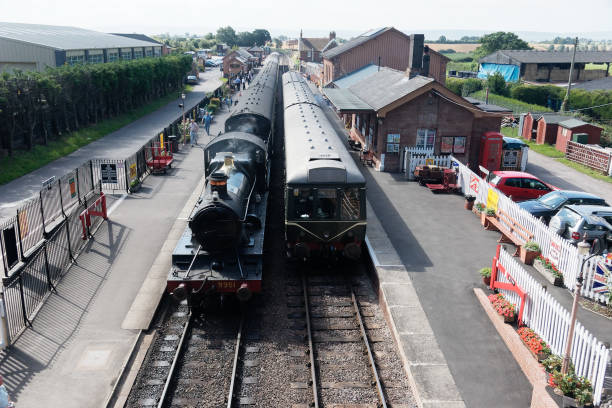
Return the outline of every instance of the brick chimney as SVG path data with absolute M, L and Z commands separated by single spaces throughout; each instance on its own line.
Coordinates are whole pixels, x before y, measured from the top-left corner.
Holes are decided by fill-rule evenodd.
M 410 46 L 409 63 L 407 71 L 408 76 L 411 78 L 421 73 L 423 66 L 424 34 L 411 34 L 410 37 Z
M 330 41 L 336 38 L 336 34 L 335 31 L 331 31 L 329 34 L 329 39 Z

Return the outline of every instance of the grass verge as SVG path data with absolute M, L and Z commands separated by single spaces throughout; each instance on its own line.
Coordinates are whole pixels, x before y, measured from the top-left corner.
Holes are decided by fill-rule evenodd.
M 36 145 L 31 151 L 15 151 L 13 156 L 0 159 L 0 186 L 40 168 L 53 161 L 69 154 L 88 144 L 109 134 L 132 122 L 157 110 L 172 101 L 177 99 L 177 92 L 171 92 L 170 94 L 146 105 L 116 117 L 68 134 L 56 140 L 51 141 L 46 145 Z M 194 87 L 186 86 L 184 92 L 191 92 Z
M 581 164 L 571 161 L 565 158 L 556 159 L 567 166 L 587 175 L 591 176 L 593 178 L 610 183 L 612 183 L 612 178 L 599 172 Z

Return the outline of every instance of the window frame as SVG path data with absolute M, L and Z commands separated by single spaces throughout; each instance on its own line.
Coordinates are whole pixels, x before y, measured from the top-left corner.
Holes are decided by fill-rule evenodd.
M 399 149 L 401 138 L 401 134 L 399 133 L 387 133 L 387 138 L 386 142 L 387 146 L 387 153 L 399 153 Z
M 415 147 L 421 147 L 427 150 L 434 150 L 436 141 L 436 133 L 437 133 L 436 129 L 422 128 L 417 128 L 417 133 Z M 433 133 L 431 146 L 428 142 L 429 136 Z M 421 142 L 420 140 L 421 136 L 423 138 Z

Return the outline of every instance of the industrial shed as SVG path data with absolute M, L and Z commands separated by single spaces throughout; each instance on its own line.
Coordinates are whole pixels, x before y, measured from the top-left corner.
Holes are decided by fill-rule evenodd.
M 0 22 L 0 72 L 11 71 L 15 69 L 30 71 L 42 71 L 48 67 L 58 67 L 64 65 L 100 63 L 161 56 L 162 44 L 116 35 L 98 32 L 74 27 Z

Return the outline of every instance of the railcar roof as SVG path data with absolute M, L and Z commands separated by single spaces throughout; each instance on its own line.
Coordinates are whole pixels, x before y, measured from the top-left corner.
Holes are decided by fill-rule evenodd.
M 315 99 L 308 87 L 294 86 L 294 83 L 285 80 L 288 74 L 283 74 L 284 110 L 286 173 L 286 184 L 365 184 L 365 179 L 349 153 L 343 139 L 344 135 L 338 134 L 319 104 L 308 102 Z M 287 106 L 287 101 L 296 101 L 300 98 L 294 93 L 300 93 L 305 90 L 310 94 L 305 96 L 308 101 L 297 102 Z M 302 84 L 306 82 L 301 78 Z

